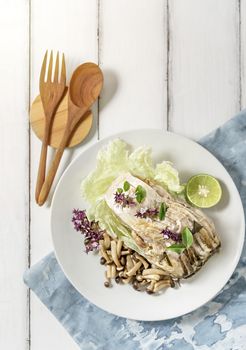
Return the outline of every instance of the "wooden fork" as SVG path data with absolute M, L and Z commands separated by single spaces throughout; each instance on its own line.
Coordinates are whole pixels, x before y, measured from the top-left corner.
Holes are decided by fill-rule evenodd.
M 42 142 L 42 147 L 41 152 L 36 186 L 35 197 L 37 204 L 41 189 L 45 179 L 46 166 L 47 152 L 52 122 L 55 112 L 62 98 L 65 91 L 66 85 L 66 77 L 65 58 L 63 53 L 62 56 L 62 61 L 60 79 L 59 78 L 59 52 L 57 52 L 54 73 L 54 77 L 52 81 L 53 57 L 53 52 L 51 51 L 48 65 L 47 60 L 48 51 L 46 51 L 43 61 L 40 75 L 39 86 L 41 99 L 43 106 L 45 117 L 45 127 L 44 136 Z M 47 70 L 47 79 L 45 79 L 46 72 Z

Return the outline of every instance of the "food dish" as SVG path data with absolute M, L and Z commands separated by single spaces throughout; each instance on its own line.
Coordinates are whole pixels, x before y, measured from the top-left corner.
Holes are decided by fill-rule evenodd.
M 72 221 L 76 230 L 86 237 L 84 243 L 86 252 L 99 251 L 101 257 L 101 263 L 107 265 L 105 287 L 111 287 L 114 278 L 117 283 L 124 284 L 131 283 L 137 291 L 147 290 L 149 294 L 156 293 L 169 286 L 173 287 L 179 284 L 180 278 L 187 278 L 196 273 L 218 249 L 221 243 L 212 221 L 200 210 L 190 205 L 186 199 L 185 190 L 192 188 L 192 182 L 188 181 L 189 186 L 181 185 L 178 172 L 169 161 L 163 161 L 155 165 L 153 161 L 150 147 L 139 147 L 131 152 L 127 143 L 120 139 L 114 139 L 98 152 L 96 168 L 86 176 L 82 183 L 82 196 L 91 205 L 87 211 L 74 208 Z M 203 202 L 213 197 L 213 189 L 209 184 L 214 180 L 221 191 L 219 181 L 208 175 L 198 175 L 191 178 L 196 180 L 193 189 L 197 189 L 194 197 L 201 198 Z M 121 248 L 124 243 L 124 252 Z
M 99 306 L 100 306 L 107 310 L 123 316 L 140 319 L 163 319 L 174 317 L 179 312 L 184 313 L 186 310 L 191 311 L 197 304 L 201 305 L 201 300 L 206 301 L 208 296 L 211 295 L 211 288 L 213 294 L 216 289 L 218 293 L 218 286 L 222 286 L 221 281 L 225 282 L 226 276 L 228 279 L 228 273 L 224 273 L 223 278 L 217 276 L 220 282 L 214 283 L 209 290 L 207 289 L 205 295 L 202 292 L 202 299 L 199 294 L 193 302 L 187 294 L 188 289 L 192 294 L 197 292 L 202 287 L 204 292 L 204 281 L 211 282 L 211 265 L 210 260 L 206 268 L 206 275 L 203 271 L 189 280 L 190 282 L 185 284 L 183 288 L 184 292 L 180 293 L 180 291 L 176 290 L 169 291 L 159 298 L 159 302 L 154 298 L 147 296 L 150 300 L 148 303 L 145 298 L 137 296 L 139 300 L 141 298 L 143 307 L 147 303 L 152 310 L 140 310 L 140 306 L 133 308 L 128 308 L 127 313 L 122 310 L 122 307 L 118 307 L 118 311 L 114 302 L 109 303 L 113 295 L 111 291 L 109 292 L 108 301 L 103 290 L 98 287 L 102 280 L 96 272 L 95 267 L 95 263 L 91 262 L 93 257 L 87 257 L 87 269 L 94 271 L 96 276 L 94 282 L 90 276 L 87 281 L 83 278 L 84 285 L 86 286 L 82 292 L 87 297 Z M 227 197 L 223 198 L 222 203 L 218 205 L 218 210 L 211 214 L 215 222 L 217 215 L 226 220 L 223 222 L 218 221 L 218 231 L 223 233 L 222 241 L 226 243 L 226 242 L 230 241 L 229 229 L 231 229 L 231 224 L 226 217 L 226 212 L 228 215 L 228 209 L 231 210 L 237 201 L 240 207 L 241 203 L 234 185 L 225 170 L 213 156 L 196 144 L 179 136 L 168 133 L 165 134 L 165 141 L 164 141 L 162 132 L 153 131 L 154 136 L 151 137 L 152 143 L 148 143 L 153 146 L 155 154 L 158 159 L 158 151 L 159 153 L 159 159 L 163 158 L 167 159 L 167 156 L 163 157 L 163 149 L 165 149 L 165 153 L 177 166 L 177 168 L 181 169 L 180 163 L 184 165 L 184 174 L 186 171 L 186 175 L 183 179 L 187 179 L 187 171 L 192 164 L 193 170 L 189 175 L 193 175 L 195 173 L 206 171 L 207 173 L 211 173 L 223 181 L 226 185 L 225 189 L 229 189 L 233 195 L 230 199 L 229 203 L 225 203 Z M 56 192 L 52 209 L 52 228 L 55 247 L 58 259 L 59 261 L 62 255 L 62 262 L 60 261 L 67 275 L 70 274 L 70 280 L 72 274 L 72 283 L 78 288 L 78 273 L 71 270 L 71 266 L 76 269 L 79 270 L 77 262 L 81 259 L 76 254 L 71 254 L 69 265 L 68 263 L 69 249 L 65 252 L 61 250 L 61 237 L 58 237 L 58 233 L 57 229 L 59 225 L 57 221 L 58 217 L 57 205 L 62 199 L 62 193 L 66 193 L 69 187 L 67 181 L 63 182 L 63 186 L 65 185 L 66 191 L 60 189 L 60 194 L 57 198 L 58 189 Z M 237 260 L 239 258 L 238 249 L 240 252 L 242 241 L 242 233 L 243 216 L 238 218 L 237 222 L 233 222 L 234 227 L 239 233 L 239 238 L 234 239 L 233 249 L 229 248 L 229 250 L 227 245 L 222 249 L 228 253 L 231 259 L 230 264 L 230 274 L 232 271 L 233 262 L 235 265 L 235 256 L 233 257 L 231 253 L 235 254 L 236 251 Z M 138 131 L 138 132 L 120 135 L 118 135 L 134 146 L 141 146 L 140 142 L 141 136 L 146 136 L 144 138 L 147 145 L 148 137 L 147 131 Z M 186 296 L 186 300 L 189 300 L 187 307 L 181 304 L 178 308 L 174 307 L 175 311 L 171 311 L 169 303 L 175 297 L 175 293 L 179 293 L 178 297 Z M 135 300 L 130 291 L 126 291 L 126 288 L 119 292 L 117 285 L 117 295 L 121 294 L 125 295 L 130 306 Z M 218 269 L 222 268 L 221 262 L 225 259 L 217 256 L 213 258 L 213 264 Z M 78 165 L 73 168 L 73 179 L 77 178 L 81 180 L 84 176 L 88 174 L 88 170 L 92 170 L 93 167 L 87 170 L 87 174 L 85 173 L 81 176 L 75 176 L 74 172 L 75 170 L 79 171 Z M 197 161 L 196 168 L 195 170 L 188 153 L 192 150 L 192 157 L 194 161 L 194 154 Z M 82 207 L 81 199 L 79 205 L 74 201 L 72 207 Z M 182 154 L 186 153 L 187 155 L 185 164 L 182 158 Z M 92 290 L 92 285 L 97 286 L 97 292 Z M 90 149 L 89 154 L 95 157 L 95 152 L 93 153 Z M 83 275 L 85 271 L 83 266 L 80 267 Z M 164 310 L 159 310 L 160 305 L 164 306 Z M 68 244 L 70 238 L 66 237 L 65 240 Z M 61 205 L 58 205 L 61 212 L 65 212 L 61 209 Z M 75 256 L 73 262 L 71 260 L 71 256 Z M 67 171 L 63 178 L 68 175 L 69 171 Z M 66 249 L 63 241 L 63 250 Z M 83 159 L 88 159 L 88 154 Z M 77 190 L 79 186 L 76 180 Z M 203 161 L 198 159 L 202 156 Z M 67 203 L 66 205 L 66 211 L 68 210 Z M 81 284 L 78 289 L 81 291 Z M 97 151 L 98 151 L 98 147 L 94 147 Z M 215 276 L 212 272 L 213 280 Z M 82 161 L 80 164 L 82 170 Z M 76 243 L 81 242 L 79 239 Z M 71 214 L 71 206 L 70 208 L 70 216 Z M 88 294 L 88 289 L 90 290 L 89 295 Z M 214 284 L 217 286 L 214 289 Z M 131 295 L 131 300 L 128 299 Z M 209 161 L 205 163 L 204 160 Z M 61 179 L 60 186 L 61 186 L 62 181 Z M 68 212 L 64 215 L 67 216 Z M 75 282 L 74 277 L 77 279 Z M 225 234 L 224 231 L 228 231 Z M 80 254 L 82 255 L 80 248 Z M 101 299 L 100 295 L 102 296 L 102 301 Z M 63 235 L 62 234 L 64 240 L 64 233 Z M 203 163 L 203 168 L 201 167 Z M 97 277 L 99 278 L 95 281 Z M 136 141 L 137 138 L 138 144 Z M 176 157 L 177 163 L 175 160 Z

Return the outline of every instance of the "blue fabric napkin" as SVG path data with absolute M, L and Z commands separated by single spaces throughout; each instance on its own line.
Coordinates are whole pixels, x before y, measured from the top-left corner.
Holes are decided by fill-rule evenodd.
M 178 318 L 167 321 L 149 322 L 140 322 L 118 317 L 103 311 L 92 304 L 79 294 L 66 278 L 58 264 L 53 252 L 28 270 L 24 276 L 25 282 L 62 324 L 82 350 L 159 350 L 164 349 L 187 350 L 197 349 L 204 350 L 210 349 L 215 350 L 246 350 L 246 251 L 245 246 L 239 263 L 231 279 L 220 293 L 210 302 L 193 312 Z M 245 110 L 218 129 L 202 139 L 200 143 L 218 158 L 231 175 L 239 191 L 245 210 L 246 206 L 246 112 Z

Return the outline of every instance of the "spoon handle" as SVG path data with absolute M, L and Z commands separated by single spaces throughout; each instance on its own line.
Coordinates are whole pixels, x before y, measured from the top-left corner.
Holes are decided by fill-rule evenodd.
M 43 205 L 47 198 L 51 187 L 58 168 L 61 159 L 64 151 L 67 145 L 69 138 L 71 134 L 71 129 L 66 129 L 61 142 L 58 148 L 53 161 L 50 168 L 44 183 L 43 184 L 41 191 L 38 198 L 38 203 L 40 206 Z

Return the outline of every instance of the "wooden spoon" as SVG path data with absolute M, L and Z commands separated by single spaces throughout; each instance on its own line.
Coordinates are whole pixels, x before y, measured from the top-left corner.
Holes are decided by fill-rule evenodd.
M 87 112 L 98 97 L 101 91 L 103 83 L 103 75 L 98 65 L 91 63 L 86 63 L 79 66 L 74 72 L 70 81 L 68 103 L 68 117 L 66 126 L 62 140 L 56 153 L 53 161 L 41 190 L 38 200 L 38 205 L 43 205 L 47 198 L 55 176 L 57 170 L 65 148 L 72 134 L 75 127 L 84 115 Z

